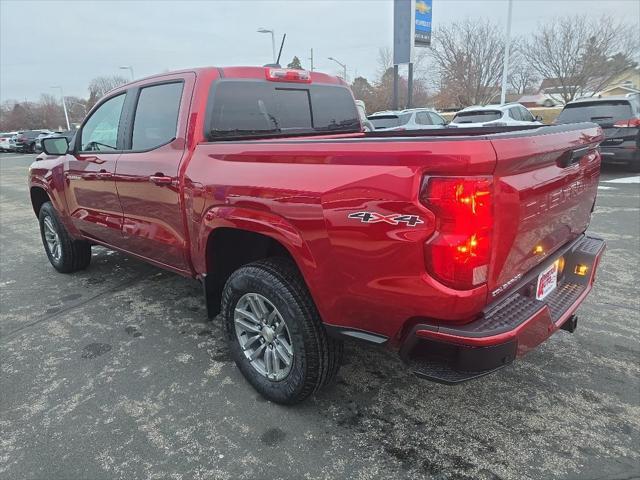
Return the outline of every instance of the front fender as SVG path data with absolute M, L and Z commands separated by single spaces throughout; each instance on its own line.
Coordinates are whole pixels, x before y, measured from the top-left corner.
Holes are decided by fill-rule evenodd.
M 28 186 L 30 194 L 32 188 L 39 188 L 45 191 L 64 226 L 73 237 L 79 238 L 82 236 L 73 224 L 67 212 L 68 212 L 64 190 L 65 184 L 62 164 L 55 160 L 48 160 L 46 156 L 43 160 L 37 161 L 30 165 Z

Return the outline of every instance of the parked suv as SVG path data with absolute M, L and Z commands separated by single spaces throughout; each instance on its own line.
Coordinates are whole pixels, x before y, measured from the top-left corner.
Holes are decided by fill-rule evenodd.
M 377 112 L 369 116 L 368 119 L 373 125 L 376 131 L 391 131 L 414 130 L 442 128 L 446 125 L 447 121 L 433 110 L 424 108 L 418 108 L 414 109 L 407 109 L 399 111 L 385 111 Z
M 603 164 L 625 164 L 631 170 L 635 172 L 640 171 L 640 94 L 632 94 L 624 96 L 613 96 L 597 98 L 585 98 L 568 103 L 553 123 L 559 124 L 572 123 L 588 121 L 596 123 L 602 127 L 605 138 L 600 145 Z
M 35 152 L 35 146 L 36 140 L 38 136 L 44 133 L 48 134 L 50 131 L 36 130 L 19 131 L 16 137 L 16 151 L 25 152 Z
M 451 126 L 466 127 L 500 126 L 542 125 L 538 118 L 522 105 L 518 103 L 510 103 L 502 105 L 472 106 L 464 108 L 456 114 L 451 122 Z

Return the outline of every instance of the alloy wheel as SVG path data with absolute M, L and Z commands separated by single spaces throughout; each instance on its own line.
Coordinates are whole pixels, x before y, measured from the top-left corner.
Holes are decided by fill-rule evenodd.
M 294 354 L 291 336 L 285 321 L 275 305 L 262 295 L 255 293 L 247 293 L 240 298 L 235 308 L 234 315 L 234 321 L 236 336 L 242 350 L 252 367 L 263 376 L 272 381 L 280 381 L 287 377 L 292 367 L 294 359 Z
M 60 261 L 61 255 L 62 255 L 60 239 L 53 222 L 50 216 L 46 216 L 43 220 L 45 241 L 46 241 L 49 252 L 56 262 Z

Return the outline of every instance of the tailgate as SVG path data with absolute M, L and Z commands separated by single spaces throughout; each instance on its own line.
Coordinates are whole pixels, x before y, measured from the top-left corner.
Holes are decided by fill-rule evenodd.
M 600 167 L 600 155 L 596 147 L 602 138 L 601 128 L 591 123 L 544 127 L 533 131 L 491 136 L 491 140 L 497 155 L 495 175 L 494 231 L 488 281 L 490 300 L 508 291 L 526 273 L 554 253 L 558 248 L 579 236 L 588 226 L 596 196 Z

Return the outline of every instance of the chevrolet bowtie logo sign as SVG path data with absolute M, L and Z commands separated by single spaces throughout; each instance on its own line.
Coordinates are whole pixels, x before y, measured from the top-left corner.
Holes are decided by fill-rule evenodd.
M 420 0 L 416 2 L 416 9 L 419 13 L 423 14 L 427 14 L 431 9 L 431 7 L 421 0 Z

